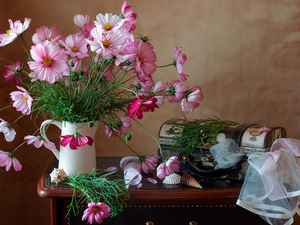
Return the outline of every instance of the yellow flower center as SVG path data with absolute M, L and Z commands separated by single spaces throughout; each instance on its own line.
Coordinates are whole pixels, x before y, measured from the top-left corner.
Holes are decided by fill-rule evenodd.
M 43 62 L 46 66 L 50 66 L 52 63 L 52 62 L 51 58 L 47 57 L 45 58 L 44 58 Z
M 144 57 L 140 56 L 139 59 L 142 63 L 144 61 Z
M 22 97 L 23 101 L 27 101 L 27 98 L 24 96 Z
M 109 40 L 105 40 L 101 43 L 106 47 L 108 47 L 110 44 Z
M 9 36 L 10 32 L 10 29 L 6 30 L 6 32 Z
M 78 49 L 75 45 L 72 49 L 73 52 L 77 52 L 78 50 Z
M 111 29 L 111 25 L 109 24 L 105 24 L 104 29 L 106 30 L 110 30 Z
M 146 105 L 142 105 L 141 107 L 140 105 L 140 110 L 144 110 L 146 107 Z
M 93 207 L 91 211 L 91 212 L 95 214 L 99 212 L 99 208 L 95 207 Z

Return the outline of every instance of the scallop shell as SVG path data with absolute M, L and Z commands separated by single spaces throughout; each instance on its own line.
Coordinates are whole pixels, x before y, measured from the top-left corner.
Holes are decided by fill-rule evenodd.
M 202 186 L 198 183 L 196 179 L 188 173 L 187 172 L 183 174 L 182 177 L 181 181 L 183 185 L 184 184 L 192 187 L 194 187 L 202 189 Z
M 176 184 L 180 184 L 181 182 L 181 176 L 175 173 L 174 173 L 170 175 L 165 177 L 165 179 L 163 181 L 164 184 L 171 184 L 175 185 Z

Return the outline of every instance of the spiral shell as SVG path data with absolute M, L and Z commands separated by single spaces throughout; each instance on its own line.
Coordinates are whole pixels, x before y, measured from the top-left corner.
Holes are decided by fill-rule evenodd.
M 202 189 L 202 186 L 198 183 L 196 179 L 188 173 L 187 172 L 183 174 L 181 179 L 181 183 L 189 186 L 198 188 Z
M 175 173 L 174 173 L 170 175 L 165 177 L 165 179 L 163 181 L 164 184 L 171 184 L 175 185 L 176 184 L 180 184 L 181 182 L 181 176 Z

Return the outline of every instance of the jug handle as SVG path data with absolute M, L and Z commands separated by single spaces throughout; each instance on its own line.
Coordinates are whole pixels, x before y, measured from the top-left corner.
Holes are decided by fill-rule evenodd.
M 46 135 L 46 130 L 45 132 L 46 127 L 50 125 L 51 124 L 55 125 L 61 129 L 62 129 L 62 125 L 61 122 L 54 120 L 46 120 L 41 124 L 40 129 L 41 136 L 45 139 L 43 140 L 50 142 L 47 136 Z M 57 159 L 59 160 L 59 152 L 56 148 L 51 150 Z

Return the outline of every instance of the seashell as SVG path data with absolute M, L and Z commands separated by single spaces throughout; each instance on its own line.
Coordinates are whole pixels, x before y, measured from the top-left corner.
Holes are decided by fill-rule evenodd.
M 170 175 L 165 177 L 165 179 L 163 181 L 164 184 L 171 184 L 175 185 L 176 184 L 180 184 L 181 182 L 181 176 L 175 173 L 174 173 Z
M 198 188 L 202 189 L 202 186 L 198 183 L 196 179 L 188 173 L 187 172 L 183 174 L 181 178 L 181 183 L 189 186 Z

